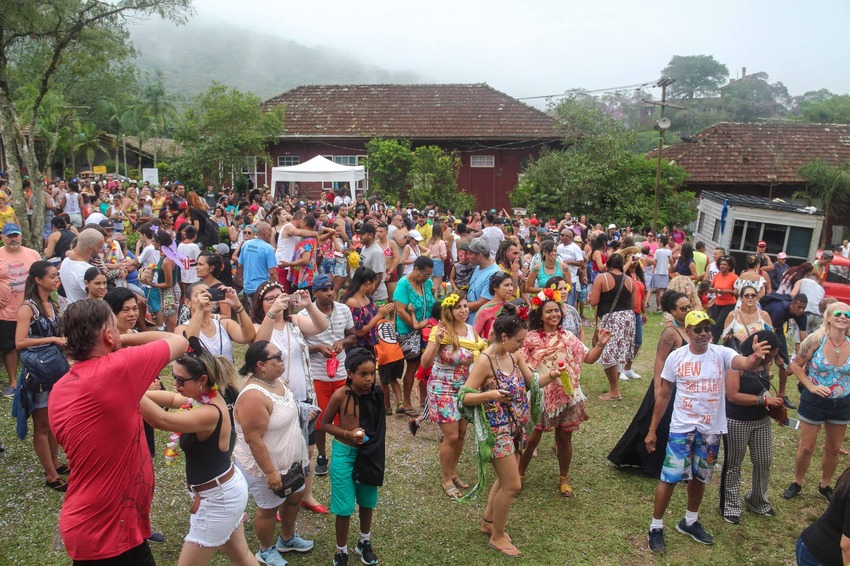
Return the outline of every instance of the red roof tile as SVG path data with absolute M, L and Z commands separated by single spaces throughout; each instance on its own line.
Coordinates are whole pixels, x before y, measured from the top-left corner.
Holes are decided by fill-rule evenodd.
M 694 142 L 680 142 L 664 149 L 662 155 L 684 168 L 689 174 L 688 184 L 713 183 L 802 183 L 796 172 L 808 161 L 819 159 L 834 165 L 850 161 L 850 125 L 778 123 L 719 123 L 693 136 Z M 657 152 L 651 152 L 649 156 L 654 157 Z
M 554 120 L 546 114 L 484 84 L 428 84 L 424 85 L 314 85 L 297 87 L 266 101 L 264 107 L 281 104 L 287 105 L 283 137 L 367 138 L 384 137 L 419 139 L 555 140 L 559 138 Z

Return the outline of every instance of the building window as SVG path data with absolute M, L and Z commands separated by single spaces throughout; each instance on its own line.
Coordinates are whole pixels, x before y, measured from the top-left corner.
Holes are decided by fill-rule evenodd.
M 495 159 L 493 155 L 472 155 L 470 159 L 470 166 L 473 168 L 491 168 L 495 167 Z
M 809 228 L 740 220 L 736 220 L 734 226 L 732 240 L 730 244 L 730 252 L 746 255 L 750 255 L 756 251 L 756 246 L 759 241 L 765 241 L 768 253 L 775 254 L 784 251 L 791 257 L 808 257 L 809 251 L 813 236 L 813 229 Z
M 701 234 L 703 231 L 705 220 L 705 214 L 704 212 L 700 212 L 698 223 L 698 225 L 697 232 Z
M 358 157 L 354 155 L 342 155 L 340 156 L 334 156 L 333 159 L 334 162 L 345 166 L 357 166 Z
M 284 166 L 291 166 L 300 164 L 300 156 L 294 155 L 285 155 L 277 157 L 277 166 L 281 167 Z
M 714 221 L 714 226 L 712 234 L 712 241 L 717 242 L 719 241 L 720 233 L 720 223 L 719 219 Z
M 242 168 L 242 173 L 247 174 L 251 174 L 256 173 L 257 169 L 258 159 L 256 156 L 250 156 L 245 158 L 245 163 Z

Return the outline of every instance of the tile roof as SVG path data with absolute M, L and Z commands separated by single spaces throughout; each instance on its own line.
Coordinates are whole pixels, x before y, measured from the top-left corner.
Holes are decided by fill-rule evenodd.
M 850 161 L 850 125 L 779 123 L 719 123 L 693 136 L 693 141 L 676 143 L 664 149 L 662 155 L 684 168 L 690 175 L 688 183 L 694 184 L 707 183 L 781 183 L 798 184 L 803 181 L 797 176 L 797 172 L 803 164 L 818 158 L 834 165 Z M 651 152 L 649 156 L 654 158 L 657 152 Z
M 285 92 L 264 102 L 264 108 L 280 104 L 287 105 L 283 137 L 369 138 L 374 137 L 390 137 L 416 139 L 554 140 L 559 138 L 555 122 L 550 116 L 484 84 L 430 84 L 386 85 L 316 85 L 302 86 Z

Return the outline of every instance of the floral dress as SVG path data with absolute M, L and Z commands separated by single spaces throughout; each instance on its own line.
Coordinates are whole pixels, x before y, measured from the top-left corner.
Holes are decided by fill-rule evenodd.
M 513 398 L 514 402 L 510 404 L 494 401 L 484 402 L 484 412 L 495 438 L 495 443 L 492 449 L 492 459 L 508 457 L 515 453 L 521 453 L 524 448 L 527 439 L 526 426 L 531 420 L 531 410 L 525 382 L 518 365 L 514 359 L 511 372 L 505 372 L 498 363 L 494 366 L 493 360 L 485 354 L 486 358 L 489 362 L 495 378 L 481 389 L 491 390 L 495 389 L 507 391 Z
M 449 344 L 442 344 L 438 351 L 437 356 L 431 369 L 431 375 L 427 385 L 428 403 L 428 419 L 433 422 L 440 423 L 458 422 L 461 418 L 457 404 L 458 391 L 468 378 L 471 366 L 478 351 L 459 346 L 456 350 Z M 468 323 L 465 338 L 472 339 L 475 335 L 473 328 Z
M 571 379 L 574 394 L 570 395 L 565 393 L 560 380 L 549 383 L 544 389 L 544 409 L 541 422 L 537 428 L 547 432 L 555 428 L 568 432 L 577 431 L 581 422 L 589 420 L 585 410 L 585 397 L 580 388 L 580 375 L 584 358 L 588 349 L 574 334 L 560 327 L 555 333 L 548 333 L 541 330 L 529 331 L 523 345 L 523 354 L 530 367 L 535 368 L 541 373 L 557 368 L 558 362 L 563 360 L 566 364 L 568 374 Z
M 301 239 L 296 246 L 293 257 L 293 260 L 299 259 L 304 252 L 310 252 L 310 258 L 307 264 L 302 265 L 290 268 L 289 281 L 298 289 L 306 289 L 311 286 L 316 269 L 316 238 L 310 237 Z
M 350 308 L 356 331 L 359 331 L 364 327 L 375 317 L 378 315 L 378 308 L 375 302 L 370 298 L 369 304 L 361 307 L 352 307 Z M 377 324 L 366 334 L 361 336 L 357 336 L 357 346 L 362 347 L 374 353 L 374 348 L 377 343 Z

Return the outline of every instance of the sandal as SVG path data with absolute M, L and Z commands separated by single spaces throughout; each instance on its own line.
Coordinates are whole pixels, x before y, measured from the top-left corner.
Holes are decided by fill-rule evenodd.
M 403 403 L 398 403 L 396 406 L 395 413 L 398 414 L 406 414 L 406 410 L 404 407 Z
M 44 486 L 60 492 L 66 492 L 67 488 L 67 482 L 61 477 L 51 482 L 45 482 Z
M 416 417 L 420 416 L 421 412 L 414 409 L 404 409 L 404 414 L 411 417 Z
M 385 410 L 385 415 L 387 416 L 391 416 L 395 413 L 393 413 L 393 409 L 389 407 L 386 407 Z
M 561 496 L 569 498 L 573 496 L 573 488 L 569 485 L 568 480 L 568 476 L 561 476 L 560 478 L 561 482 L 559 486 L 559 491 Z
M 618 400 L 622 400 L 622 396 L 612 396 L 608 393 L 599 396 L 599 399 L 605 401 Z
M 416 436 L 417 433 L 420 427 L 419 423 L 418 423 L 417 419 L 413 418 L 415 419 L 410 419 L 408 425 L 408 429 L 411 434 L 411 435 Z
M 462 494 L 454 484 L 447 486 L 442 486 L 447 496 L 452 499 L 456 499 L 461 498 Z
M 64 464 L 56 468 L 56 472 L 61 475 L 65 475 L 69 474 L 71 470 L 68 464 Z
M 457 476 L 456 476 L 452 478 L 452 480 L 453 484 L 459 489 L 469 489 L 470 485 Z
M 522 556 L 522 554 L 514 545 L 510 544 L 508 546 L 500 548 L 488 542 L 488 547 L 498 551 L 505 556 L 512 558 L 517 558 Z

